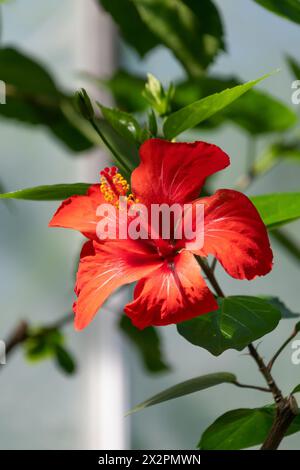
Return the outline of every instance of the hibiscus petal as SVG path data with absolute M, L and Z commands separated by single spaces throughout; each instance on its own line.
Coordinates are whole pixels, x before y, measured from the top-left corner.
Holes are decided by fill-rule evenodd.
M 100 191 L 100 184 L 95 184 L 90 187 L 86 195 L 75 195 L 65 200 L 57 210 L 49 224 L 50 227 L 62 227 L 77 230 L 84 234 L 87 237 L 93 239 L 97 239 L 96 232 L 96 227 L 100 217 L 96 216 L 97 209 L 100 204 L 105 202 L 103 196 Z
M 212 196 L 200 199 L 196 202 L 204 203 L 204 246 L 202 250 L 198 251 L 199 255 L 207 256 L 209 254 L 214 255 L 220 262 L 229 275 L 238 279 L 252 279 L 257 276 L 266 275 L 272 268 L 272 264 L 273 256 L 266 228 L 252 202 L 242 193 L 232 190 L 221 189 Z M 186 248 L 189 248 L 187 243 Z
M 158 326 L 178 323 L 214 310 L 218 308 L 217 302 L 205 283 L 200 273 L 200 268 L 193 255 L 187 251 L 183 251 L 175 257 L 172 263 L 165 261 L 159 268 L 146 278 L 139 281 L 135 289 L 134 298 L 133 302 L 126 305 L 125 312 L 131 319 L 133 324 L 141 329 L 151 325 Z
M 78 299 L 74 304 L 75 322 L 75 329 L 80 330 L 89 324 L 101 306 L 113 291 L 122 285 L 136 281 L 148 275 L 162 264 L 162 260 L 151 245 L 140 241 L 126 240 L 120 241 L 107 241 L 102 244 L 94 242 L 87 242 L 83 249 L 77 276 L 75 289 Z M 89 250 L 92 254 L 91 243 L 93 243 L 94 255 L 88 256 Z
M 148 206 L 152 203 L 158 204 L 165 203 L 169 204 L 189 202 L 199 196 L 201 188 L 206 178 L 214 173 L 223 169 L 229 165 L 229 157 L 217 146 L 203 142 L 185 143 L 174 143 L 159 139 L 149 139 L 141 146 L 140 151 L 141 162 L 137 169 L 132 173 L 131 183 L 133 192 L 140 201 Z

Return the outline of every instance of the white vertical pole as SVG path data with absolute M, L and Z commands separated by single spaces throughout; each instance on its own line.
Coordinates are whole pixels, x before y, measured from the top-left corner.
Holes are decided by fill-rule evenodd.
M 87 385 L 82 405 L 87 413 L 87 421 L 84 431 L 86 442 L 84 447 L 92 449 L 127 449 L 129 439 L 127 425 L 124 414 L 127 407 L 126 392 L 126 380 L 123 359 L 121 335 L 116 330 L 116 316 L 117 310 L 113 311 L 111 303 L 111 308 L 107 307 L 101 310 L 96 320 L 85 330 L 81 334 L 85 335 L 85 340 L 87 344 L 87 353 L 85 357 L 85 362 L 82 366 L 85 370 Z M 102 12 L 96 0 L 77 0 L 77 36 L 76 40 L 77 54 L 77 69 L 101 77 L 107 77 L 112 73 L 115 67 L 115 45 L 116 32 L 108 15 Z M 80 179 L 95 182 L 99 179 L 99 172 L 107 163 L 107 158 L 102 150 L 97 150 L 84 161 L 80 168 Z M 95 90 L 88 82 L 88 90 L 93 90 L 93 96 L 107 104 L 108 97 L 98 90 Z M 119 294 L 114 301 L 115 307 L 120 309 L 121 301 Z

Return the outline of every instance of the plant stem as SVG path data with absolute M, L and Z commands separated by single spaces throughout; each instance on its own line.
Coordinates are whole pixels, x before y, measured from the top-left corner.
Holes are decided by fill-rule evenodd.
M 30 336 L 30 327 L 28 323 L 22 320 L 16 326 L 12 331 L 5 342 L 6 347 L 5 352 L 6 357 L 13 352 L 16 347 L 20 345 L 27 340 Z M 45 330 L 49 330 L 58 329 L 73 321 L 74 315 L 72 314 L 68 314 L 63 316 L 53 323 L 49 324 L 42 328 Z M 0 359 L 1 362 L 1 356 Z
M 249 385 L 245 385 L 235 382 L 235 385 L 244 388 L 249 388 L 272 393 L 276 408 L 276 417 L 267 437 L 261 448 L 264 450 L 276 450 L 284 437 L 289 427 L 299 412 L 295 398 L 292 396 L 285 398 L 278 387 L 271 373 L 271 369 L 272 365 L 282 350 L 291 339 L 291 336 L 279 350 L 271 361 L 271 368 L 270 363 L 266 365 L 263 359 L 259 354 L 253 344 L 251 342 L 248 346 L 249 353 L 256 363 L 269 388 L 260 387 Z M 200 265 L 218 296 L 224 298 L 225 296 L 215 276 L 213 271 L 209 266 L 205 259 L 198 257 L 198 261 Z
M 271 393 L 271 390 L 268 388 L 253 385 L 243 384 L 242 384 L 236 381 L 237 382 L 231 382 L 235 385 L 240 388 L 245 388 L 252 389 L 264 392 Z
M 295 398 L 291 396 L 285 399 L 282 407 L 277 409 L 276 417 L 267 437 L 260 450 L 277 450 L 287 431 L 292 423 L 299 412 L 297 404 Z
M 281 353 L 285 348 L 292 340 L 298 333 L 298 329 L 299 328 L 295 327 L 293 332 L 292 333 L 282 345 L 274 355 L 270 361 L 268 365 L 268 369 L 270 372 L 272 368 L 274 364 L 274 363 Z

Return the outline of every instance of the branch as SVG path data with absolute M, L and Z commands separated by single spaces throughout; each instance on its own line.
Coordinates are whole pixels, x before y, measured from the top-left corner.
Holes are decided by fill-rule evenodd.
M 269 371 L 271 371 L 272 367 L 273 367 L 274 363 L 281 353 L 285 348 L 295 337 L 298 333 L 299 331 L 296 325 L 292 333 L 282 345 L 274 355 L 267 366 Z
M 243 384 L 240 383 L 236 381 L 235 382 L 231 382 L 235 385 L 240 388 L 245 388 L 252 389 L 264 392 L 271 393 L 271 390 L 268 388 L 253 385 Z
M 5 343 L 6 347 L 4 353 L 6 357 L 12 353 L 16 348 L 27 340 L 31 337 L 30 331 L 30 327 L 28 323 L 22 320 L 16 326 L 9 335 Z M 71 314 L 67 314 L 60 318 L 55 322 L 45 326 L 41 328 L 48 331 L 61 328 L 72 321 L 74 316 Z M 0 361 L 1 363 L 1 356 Z

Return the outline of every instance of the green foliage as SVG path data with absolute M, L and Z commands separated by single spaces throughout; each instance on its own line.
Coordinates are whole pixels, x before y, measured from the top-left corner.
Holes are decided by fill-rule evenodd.
M 76 364 L 73 357 L 72 356 L 68 350 L 64 347 L 60 345 L 57 345 L 54 352 L 56 361 L 58 366 L 62 369 L 62 371 L 69 375 L 73 374 L 76 370 Z
M 169 367 L 164 358 L 161 349 L 161 338 L 158 329 L 153 327 L 149 327 L 143 330 L 140 330 L 133 326 L 129 318 L 124 315 L 122 315 L 119 326 L 120 326 L 121 330 L 128 338 L 138 351 L 144 366 L 147 371 L 153 373 L 158 373 L 168 371 Z
M 102 140 L 105 145 L 110 151 L 112 155 L 114 161 L 124 176 L 128 179 L 130 178 L 130 175 L 134 168 L 138 165 L 139 161 L 139 157 L 137 145 L 124 138 L 120 133 L 118 133 L 106 119 L 98 119 L 95 123 L 98 132 Z
M 251 199 L 260 214 L 265 225 L 270 229 L 292 222 L 300 218 L 300 193 L 294 193 L 279 193 L 257 196 L 252 196 Z
M 31 188 L 24 189 L 6 193 L 0 194 L 0 199 L 19 199 L 37 201 L 47 201 L 62 200 L 76 194 L 80 194 L 82 195 L 86 193 L 91 184 L 87 183 L 76 183 L 72 184 L 60 184 L 40 186 Z
M 250 89 L 247 93 L 209 119 L 204 121 L 199 125 L 210 128 L 215 128 L 229 121 L 237 125 L 248 132 L 253 135 L 259 135 L 274 132 L 280 132 L 288 129 L 297 123 L 297 115 L 287 106 L 265 92 Z M 235 77 L 225 78 L 209 76 L 193 80 L 186 81 L 176 84 L 176 90 L 173 102 L 173 107 L 177 110 L 193 102 L 201 99 L 215 93 L 219 93 L 224 90 L 239 85 L 239 81 Z
M 0 51 L 0 79 L 6 83 L 6 89 L 7 101 L 5 106 L 0 106 L 0 115 L 6 118 L 13 119 L 32 125 L 42 125 L 47 127 L 52 133 L 57 138 L 62 142 L 71 150 L 75 152 L 80 152 L 88 149 L 92 147 L 93 143 L 82 134 L 64 114 L 63 109 L 64 105 L 73 106 L 73 101 L 71 96 L 59 90 L 53 79 L 48 72 L 43 67 L 28 56 L 13 48 L 2 48 Z
M 122 35 L 125 41 L 137 51 L 142 57 L 148 52 L 159 44 L 159 40 L 144 23 L 134 3 L 130 0 L 98 0 L 102 6 L 112 17 L 117 24 Z
M 258 297 L 242 296 L 231 296 L 219 299 L 219 309 L 215 311 L 195 318 L 177 325 L 177 329 L 180 335 L 193 344 L 205 348 L 216 357 L 228 349 L 243 350 L 248 344 L 260 338 L 275 329 L 279 322 L 281 317 L 279 310 L 273 306 L 266 300 Z
M 224 49 L 223 26 L 217 9 L 211 0 L 166 0 L 121 0 L 98 0 L 107 12 L 111 14 L 117 24 L 124 39 L 130 45 L 142 56 L 161 43 L 169 48 L 191 76 L 200 76 L 205 68 L 211 63 L 220 49 Z
M 247 409 L 238 409 L 227 412 L 216 420 L 203 434 L 198 446 L 202 450 L 238 450 L 247 448 L 258 445 L 264 442 L 273 423 L 275 416 L 275 407 L 272 405 L 261 408 Z M 300 416 L 298 416 L 290 426 L 286 435 L 290 435 L 300 431 Z
M 293 58 L 291 56 L 287 56 L 287 62 L 290 68 L 296 79 L 300 79 L 300 66 L 299 62 L 298 62 Z
M 141 403 L 130 410 L 128 414 L 132 414 L 133 413 L 144 409 L 144 408 L 159 404 L 176 398 L 191 394 L 208 388 L 225 383 L 234 383 L 236 379 L 235 375 L 230 373 L 224 372 L 220 372 L 197 377 L 178 384 L 167 389 Z
M 300 313 L 295 313 L 290 310 L 278 297 L 274 297 L 266 296 L 267 297 L 262 297 L 266 300 L 278 310 L 279 310 L 283 319 L 292 319 L 300 317 Z
M 294 388 L 292 392 L 292 394 L 299 393 L 300 391 L 300 384 Z
M 185 107 L 168 116 L 164 124 L 164 135 L 170 140 L 187 130 L 193 128 L 203 121 L 214 115 L 229 105 L 257 84 L 269 76 L 268 74 L 258 79 L 222 91 L 222 92 L 208 96 Z
M 63 372 L 70 374 L 74 373 L 76 369 L 75 361 L 70 353 L 64 346 L 64 338 L 60 330 L 53 328 L 36 328 L 31 330 L 30 330 L 28 338 L 24 343 L 23 347 L 24 347 L 25 356 L 30 362 L 35 362 L 47 359 L 53 359 Z
M 106 120 L 121 137 L 134 144 L 138 145 L 143 139 L 143 131 L 141 127 L 135 118 L 131 115 L 123 111 L 116 109 L 109 108 L 97 103 L 101 111 L 103 116 Z
M 259 4 L 265 8 L 278 15 L 297 23 L 300 24 L 300 0 L 254 0 Z

